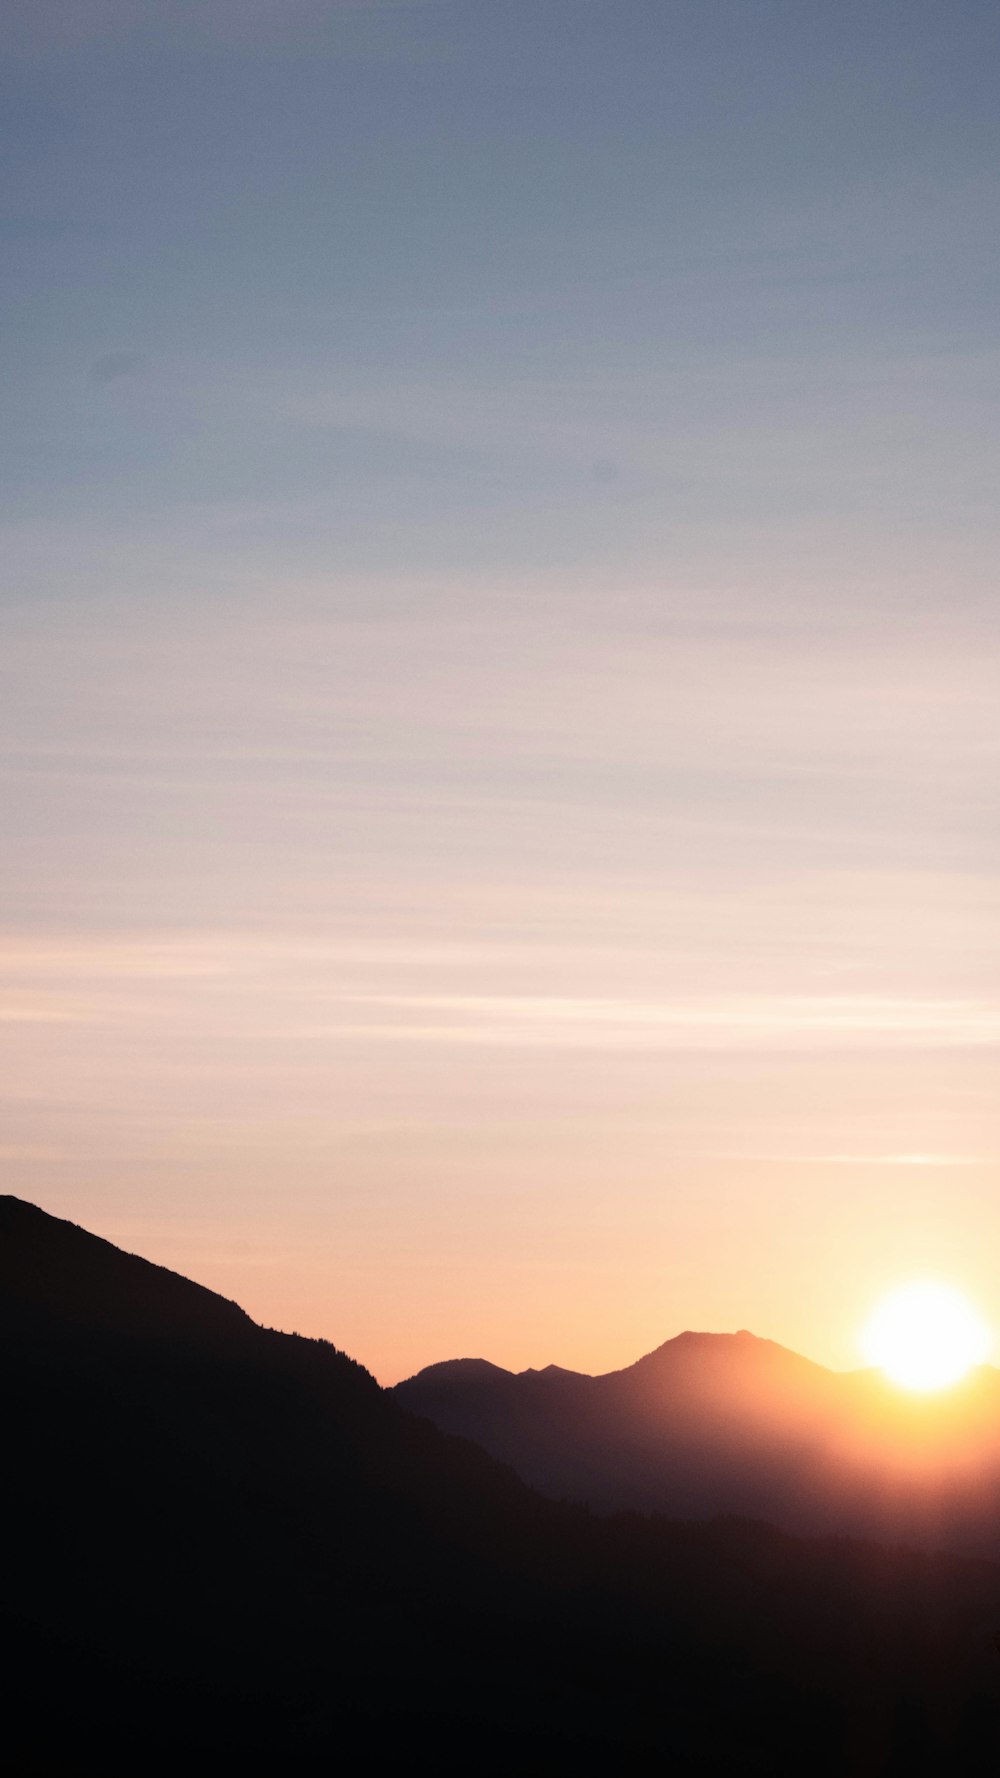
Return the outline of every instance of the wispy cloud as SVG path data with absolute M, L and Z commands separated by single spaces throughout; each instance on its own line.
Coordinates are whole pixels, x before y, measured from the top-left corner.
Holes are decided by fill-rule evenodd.
M 995 1168 L 1000 1166 L 1000 1155 L 956 1152 L 933 1153 L 853 1152 L 794 1152 L 775 1150 L 756 1152 L 743 1150 L 714 1153 L 707 1158 L 737 1164 L 755 1163 L 770 1166 L 829 1166 L 851 1168 L 922 1168 L 951 1170 L 955 1168 Z
M 990 1046 L 1000 1043 L 1000 1007 L 973 1002 L 883 999 L 862 996 L 758 997 L 682 1003 L 523 996 L 359 996 L 361 1007 L 414 1014 L 413 1022 L 367 1023 L 357 1028 L 370 1039 L 569 1046 L 631 1045 L 669 1048 L 809 1045 Z
M 120 349 L 103 353 L 92 361 L 89 372 L 92 381 L 99 384 L 106 384 L 121 379 L 138 375 L 145 368 L 145 360 L 142 354 L 133 350 Z

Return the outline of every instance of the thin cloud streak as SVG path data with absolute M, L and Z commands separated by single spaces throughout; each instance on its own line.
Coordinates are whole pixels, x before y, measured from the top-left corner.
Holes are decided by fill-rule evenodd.
M 466 1014 L 468 1022 L 452 1022 L 325 1027 L 377 1039 L 514 1044 L 696 1046 L 735 1048 L 745 1045 L 817 1042 L 836 1045 L 885 1041 L 902 1046 L 990 1046 L 1000 1043 L 1000 1008 L 974 1002 L 882 999 L 863 997 L 766 997 L 685 1004 L 522 996 L 429 996 L 359 996 L 357 1004 L 391 1010 Z
M 949 1153 L 830 1153 L 820 1152 L 792 1153 L 775 1150 L 768 1152 L 737 1151 L 714 1153 L 706 1151 L 702 1158 L 735 1163 L 752 1163 L 772 1165 L 804 1166 L 936 1168 L 994 1168 L 1000 1166 L 1000 1155 Z

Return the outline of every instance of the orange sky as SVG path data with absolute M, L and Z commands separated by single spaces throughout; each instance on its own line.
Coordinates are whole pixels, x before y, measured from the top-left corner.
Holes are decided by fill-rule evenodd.
M 92 647 L 68 617 L 66 639 L 23 625 L 18 646 L 45 695 L 24 717 L 33 752 L 18 880 L 35 904 L 3 941 L 5 1169 L 10 1188 L 235 1297 L 262 1321 L 332 1338 L 389 1382 L 439 1357 L 477 1353 L 514 1367 L 553 1361 L 595 1371 L 629 1361 L 684 1327 L 751 1328 L 840 1368 L 860 1361 L 856 1337 L 875 1295 L 913 1270 L 943 1272 L 1000 1323 L 992 1258 L 1000 1228 L 994 1059 L 1000 1023 L 991 879 L 963 867 L 939 836 L 960 795 L 972 800 L 989 685 L 984 658 L 944 654 L 935 635 L 872 648 L 865 672 L 881 687 L 881 720 L 859 724 L 857 651 L 824 660 L 822 696 L 800 696 L 805 640 L 699 643 L 699 673 L 727 712 L 719 734 L 690 690 L 689 646 L 669 636 L 635 647 L 544 634 L 512 661 L 496 622 L 457 639 L 417 625 L 405 638 L 315 620 L 245 623 L 235 655 L 228 627 L 186 616 L 174 648 L 169 624 Z M 617 716 L 599 761 L 578 687 L 586 675 Z M 726 798 L 675 788 L 686 758 L 712 751 Z M 355 711 L 352 743 L 334 744 L 328 727 L 338 683 Z M 937 753 L 927 760 L 921 736 L 930 663 L 936 672 Z M 434 679 L 438 642 L 451 641 L 452 701 Z M 555 662 L 576 662 L 564 699 L 552 693 Z M 274 687 L 276 657 L 296 696 Z

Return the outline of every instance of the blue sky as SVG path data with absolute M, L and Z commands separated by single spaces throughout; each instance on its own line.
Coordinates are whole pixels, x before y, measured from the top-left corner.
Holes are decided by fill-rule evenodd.
M 993 6 L 666 5 L 112 5 L 16 8 L 8 81 L 7 364 L 13 410 L 4 478 L 15 513 L 125 541 L 162 522 L 179 545 L 210 509 L 244 512 L 243 546 L 309 571 L 469 571 L 686 566 L 723 533 L 733 551 L 796 525 L 817 527 L 827 553 L 849 534 L 883 542 L 890 524 L 958 542 L 989 527 L 995 443 L 987 381 L 993 361 L 997 256 L 995 80 L 998 24 Z
M 4 813 L 5 1159 L 14 1188 L 220 1284 L 265 1317 L 330 1333 L 385 1375 L 461 1349 L 526 1362 L 623 1362 L 686 1322 L 744 1325 L 847 1363 L 864 1293 L 940 1256 L 983 1297 L 1000 1147 L 989 1082 L 1000 1025 L 996 935 L 998 36 L 994 5 L 686 3 L 340 4 L 15 2 L 7 14 L 3 496 Z M 809 1272 L 818 1243 L 841 1257 L 818 1287 Z M 595 1330 L 584 1307 L 597 1282 L 613 1308 Z

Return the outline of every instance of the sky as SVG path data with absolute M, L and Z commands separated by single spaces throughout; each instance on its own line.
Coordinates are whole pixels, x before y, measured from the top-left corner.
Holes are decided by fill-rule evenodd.
M 948 1278 L 1000 1327 L 999 611 L 997 593 L 1000 13 L 991 0 L 810 6 L 784 0 L 9 0 L 5 10 L 0 489 L 0 1150 L 4 1187 L 234 1297 L 262 1322 L 332 1339 L 388 1383 L 447 1356 L 607 1371 L 687 1328 L 751 1329 L 841 1369 L 859 1363 L 858 1334 L 880 1292 L 916 1273 Z

